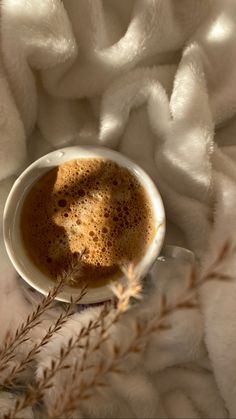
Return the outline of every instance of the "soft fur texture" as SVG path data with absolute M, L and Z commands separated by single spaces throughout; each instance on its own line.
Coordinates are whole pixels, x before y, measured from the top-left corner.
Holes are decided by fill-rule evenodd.
M 149 173 L 161 191 L 168 219 L 166 243 L 183 245 L 194 251 L 203 273 L 210 265 L 226 239 L 235 245 L 236 131 L 236 6 L 234 0 L 71 0 L 3 0 L 1 4 L 0 155 L 0 213 L 15 177 L 33 160 L 53 149 L 75 144 L 97 144 L 116 148 L 133 159 Z M 236 311 L 235 307 L 236 283 L 214 282 L 204 285 L 199 294 L 200 309 L 177 312 L 170 318 L 172 328 L 153 336 L 141 358 L 135 359 L 128 365 L 126 378 L 112 377 L 109 389 L 102 400 L 96 400 L 79 412 L 76 417 L 196 418 L 234 418 L 236 414 L 235 388 L 236 376 Z M 22 282 L 18 280 L 4 249 L 0 224 L 0 251 L 1 257 L 0 290 L 0 340 L 25 317 L 33 304 L 40 296 L 23 291 Z M 169 299 L 174 301 L 184 286 L 188 272 L 180 265 L 177 275 L 176 266 L 167 263 L 155 266 L 152 277 L 158 285 L 155 291 L 140 307 L 146 316 L 155 313 L 160 287 L 166 291 Z M 98 309 L 90 309 L 75 316 L 38 358 L 37 373 L 41 374 L 42 368 L 58 350 L 58 345 L 90 318 L 94 318 Z M 113 331 L 119 341 L 130 338 L 128 313 L 125 322 Z M 234 274 L 236 261 L 232 256 L 221 266 L 225 273 Z M 0 393 L 0 415 L 13 396 Z M 42 334 L 42 327 L 32 334 L 33 342 Z M 53 392 L 58 391 L 65 380 L 62 376 Z M 33 417 L 30 408 L 24 416 Z

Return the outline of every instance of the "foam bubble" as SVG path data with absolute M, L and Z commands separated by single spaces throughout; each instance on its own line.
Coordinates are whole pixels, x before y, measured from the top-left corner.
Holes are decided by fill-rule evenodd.
M 58 202 L 58 205 L 61 207 L 66 207 L 67 203 L 68 202 L 64 199 L 60 199 Z

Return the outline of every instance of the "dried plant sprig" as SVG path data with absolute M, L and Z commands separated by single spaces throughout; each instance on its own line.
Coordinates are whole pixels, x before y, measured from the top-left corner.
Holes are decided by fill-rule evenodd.
M 77 348 L 82 349 L 84 348 L 84 344 L 81 343 L 81 339 L 86 338 L 91 332 L 99 327 L 102 317 L 108 314 L 107 306 L 105 306 L 98 316 L 98 318 L 93 321 L 91 320 L 87 326 L 82 328 L 78 334 L 75 339 L 70 338 L 67 344 L 61 347 L 60 350 L 59 357 L 55 360 L 53 359 L 49 367 L 44 369 L 42 379 L 37 380 L 35 384 L 28 387 L 24 395 L 16 400 L 15 405 L 12 409 L 9 410 L 7 414 L 5 414 L 4 419 L 13 419 L 17 413 L 21 411 L 25 408 L 32 405 L 43 398 L 45 391 L 52 387 L 52 380 L 59 371 L 70 368 L 70 365 L 64 365 L 65 361 L 72 351 Z
M 101 348 L 105 341 L 106 341 L 110 338 L 109 331 L 119 320 L 122 314 L 129 309 L 131 297 L 132 298 L 140 299 L 142 287 L 138 276 L 135 272 L 132 263 L 127 267 L 122 265 L 122 270 L 125 275 L 126 281 L 122 283 L 118 281 L 110 286 L 117 299 L 116 308 L 105 324 L 104 320 L 104 316 L 101 322 L 101 326 L 98 332 L 99 334 L 94 343 L 91 343 L 88 334 L 81 361 L 77 361 L 72 367 L 72 371 L 65 385 L 65 386 L 73 391 L 73 388 L 77 375 L 80 375 L 93 366 L 85 364 L 90 355 L 93 354 Z M 63 393 L 60 393 L 48 413 L 48 418 L 51 419 L 56 418 L 65 413 L 63 409 L 68 409 L 68 413 L 72 414 L 74 409 L 69 396 L 67 402 Z M 69 394 L 70 390 L 66 393 Z
M 166 303 L 164 297 L 162 304 L 162 311 L 158 318 L 149 322 L 136 321 L 136 332 L 130 343 L 125 349 L 117 344 L 114 344 L 112 352 L 112 358 L 110 362 L 100 361 L 98 365 L 93 369 L 89 379 L 82 378 L 76 381 L 74 376 L 74 385 L 70 385 L 70 391 L 66 392 L 65 397 L 57 398 L 56 402 L 53 407 L 48 411 L 48 419 L 58 419 L 67 415 L 72 415 L 76 410 L 81 402 L 91 399 L 95 391 L 105 386 L 105 377 L 111 373 L 121 373 L 122 371 L 120 365 L 121 361 L 125 359 L 125 357 L 133 353 L 138 353 L 142 351 L 144 342 L 146 344 L 148 338 L 154 333 L 161 330 L 165 330 L 169 327 L 164 324 L 164 321 L 174 310 L 184 308 L 195 308 L 195 305 L 191 303 L 187 299 L 188 305 L 185 298 L 184 305 L 181 299 L 175 306 L 168 306 Z M 77 368 L 80 373 L 83 372 L 81 369 Z
M 132 298 L 139 299 L 141 298 L 142 285 L 139 276 L 135 272 L 133 264 L 129 264 L 128 266 L 122 265 L 121 269 L 125 276 L 126 281 L 122 283 L 119 281 L 111 285 L 111 288 L 118 301 L 117 304 L 118 312 L 122 312 L 126 311 L 129 307 L 130 302 Z
M 122 304 L 118 305 L 118 309 L 106 327 L 104 325 L 104 319 L 109 312 L 107 304 L 104 307 L 96 321 L 91 321 L 86 328 L 82 328 L 79 334 L 75 340 L 71 338 L 66 346 L 60 350 L 60 355 L 59 359 L 55 361 L 53 360 L 50 367 L 44 370 L 43 377 L 34 387 L 30 387 L 28 392 L 24 395 L 23 399 L 17 399 L 14 409 L 10 410 L 5 417 L 9 419 L 12 418 L 23 409 L 43 397 L 43 393 L 51 386 L 50 382 L 57 372 L 64 368 L 64 361 L 72 351 L 76 348 L 84 349 L 81 366 L 75 365 L 72 375 L 74 379 L 77 371 L 83 371 L 88 354 L 98 349 L 105 340 L 108 329 L 117 322 L 122 312 L 124 312 L 128 307 L 129 299 L 133 296 L 137 296 L 140 290 L 139 286 L 135 288 L 134 284 L 136 284 L 132 269 L 130 268 L 127 273 L 127 276 L 130 281 L 130 289 L 123 284 L 122 289 L 125 291 L 119 295 L 121 288 L 116 284 L 118 290 L 117 297 Z M 99 338 L 95 345 L 91 350 L 89 343 L 89 335 L 91 331 L 98 328 L 100 326 Z M 79 343 L 83 337 L 87 337 L 85 342 L 82 346 Z
M 66 382 L 65 387 L 69 390 L 73 385 L 77 377 L 93 366 L 85 364 L 89 358 L 91 354 L 93 354 L 100 349 L 104 342 L 108 340 L 110 336 L 109 336 L 108 332 L 110 328 L 118 322 L 121 312 L 116 309 L 114 317 L 113 315 L 110 320 L 105 323 L 102 320 L 98 332 L 98 336 L 94 343 L 92 343 L 90 337 L 89 333 L 87 337 L 84 346 L 81 360 L 77 360 L 75 364 L 71 366 L 71 373 Z M 60 392 L 53 405 L 48 412 L 48 419 L 52 419 L 58 416 L 63 409 L 61 405 L 65 403 L 65 398 L 63 393 Z M 70 403 L 68 400 L 68 406 Z
M 145 321 L 141 318 L 136 320 L 135 329 L 135 333 L 129 344 L 125 349 L 121 346 L 114 344 L 113 349 L 113 354 L 112 359 L 108 362 L 100 361 L 96 368 L 93 368 L 92 373 L 87 380 L 83 377 L 75 382 L 76 376 L 73 374 L 74 384 L 70 386 L 70 391 L 66 393 L 65 397 L 57 400 L 48 413 L 50 419 L 58 419 L 66 415 L 72 415 L 78 407 L 81 401 L 89 400 L 93 396 L 95 391 L 101 387 L 105 386 L 104 378 L 111 373 L 121 373 L 120 363 L 131 353 L 139 353 L 144 349 L 149 338 L 154 333 L 169 329 L 170 327 L 166 322 L 169 316 L 178 310 L 187 309 L 194 309 L 198 308 L 198 303 L 196 299 L 196 290 L 206 282 L 213 279 L 209 269 L 206 275 L 198 279 L 194 268 L 191 273 L 189 281 L 185 290 L 174 303 L 168 302 L 165 294 L 160 296 L 160 309 L 156 317 L 149 319 Z M 123 308 L 128 306 L 129 299 L 126 300 L 125 291 L 123 288 L 119 287 L 114 290 L 116 295 L 121 304 L 118 303 L 118 310 L 122 311 Z M 225 280 L 224 276 L 217 274 L 217 265 L 222 262 L 222 255 L 215 260 L 214 265 L 214 280 Z M 83 372 L 76 364 L 76 371 Z M 220 254 L 226 255 L 226 250 Z
M 233 278 L 229 275 L 226 275 L 219 270 L 220 266 L 224 260 L 233 254 L 234 254 L 236 249 L 234 248 L 229 240 L 226 240 L 222 245 L 222 246 L 214 261 L 212 263 L 208 268 L 206 273 L 204 275 L 203 281 L 207 280 L 205 279 L 209 280 L 217 278 L 221 280 L 230 280 Z
M 134 273 L 134 269 L 131 263 L 127 268 L 125 267 L 122 268 L 125 275 L 126 281 L 122 285 L 119 281 L 112 285 L 111 288 L 113 292 L 117 299 L 116 305 L 116 309 L 111 312 L 109 317 L 105 323 L 105 316 L 102 316 L 100 326 L 98 332 L 98 337 L 92 345 L 89 340 L 89 335 L 85 346 L 84 351 L 81 362 L 76 364 L 75 369 L 79 372 L 84 372 L 86 368 L 86 361 L 91 354 L 100 349 L 103 343 L 110 337 L 108 332 L 119 320 L 122 314 L 129 309 L 131 297 L 137 299 L 142 298 L 140 294 L 142 289 L 138 276 Z M 72 377 L 75 377 L 75 372 L 73 372 Z M 91 368 L 88 365 L 87 368 Z
M 39 354 L 43 347 L 48 344 L 52 337 L 61 330 L 62 327 L 67 321 L 76 311 L 75 305 L 79 303 L 86 294 L 87 290 L 87 286 L 84 286 L 80 291 L 79 296 L 75 300 L 71 299 L 70 303 L 66 305 L 65 311 L 61 313 L 54 324 L 50 326 L 46 333 L 40 341 L 33 346 L 22 360 L 18 364 L 13 366 L 3 381 L 0 385 L 0 388 L 8 388 L 14 386 L 16 380 L 19 374 L 25 371 L 27 367 L 34 359 L 37 354 Z
M 68 284 L 72 277 L 76 274 L 80 264 L 80 254 L 75 262 L 75 260 L 71 261 L 71 263 L 67 271 L 62 272 L 58 279 L 56 283 L 49 292 L 41 301 L 36 307 L 28 316 L 26 320 L 19 326 L 13 335 L 9 335 L 6 340 L 4 346 L 0 350 L 0 373 L 4 371 L 8 367 L 8 363 L 15 357 L 15 349 L 19 347 L 23 343 L 29 340 L 28 334 L 31 329 L 41 323 L 41 317 L 52 305 L 56 297 L 62 290 L 66 284 Z
M 162 311 L 158 318 L 149 322 L 143 322 L 141 321 L 136 323 L 136 332 L 130 343 L 125 349 L 116 344 L 113 347 L 113 355 L 111 361 L 106 363 L 102 360 L 92 372 L 92 376 L 89 377 L 89 379 L 81 378 L 75 385 L 70 387 L 70 391 L 66 393 L 64 399 L 61 399 L 60 405 L 54 406 L 54 410 L 49 411 L 48 419 L 58 419 L 67 415 L 72 415 L 76 410 L 81 402 L 91 399 L 97 389 L 105 386 L 105 377 L 111 373 L 121 373 L 122 371 L 120 365 L 121 361 L 125 359 L 125 357 L 133 353 L 138 353 L 142 351 L 144 342 L 146 344 L 148 338 L 150 338 L 151 334 L 155 333 L 161 330 L 166 330 L 168 327 L 162 323 L 174 310 L 184 308 L 195 308 L 195 305 L 186 299 L 185 298 L 184 305 L 182 300 L 179 300 L 175 306 L 167 306 L 164 298 L 162 305 Z
M 218 272 L 219 266 L 223 260 L 229 253 L 229 247 L 227 246 L 219 254 L 212 266 L 203 277 L 199 277 L 195 269 L 192 270 L 187 288 L 177 300 L 173 303 L 167 301 L 167 297 L 163 294 L 160 298 L 160 309 L 158 315 L 154 318 L 145 321 L 138 319 L 136 323 L 135 334 L 128 347 L 124 348 L 118 345 L 114 345 L 113 350 L 113 354 L 110 362 L 105 363 L 101 361 L 98 365 L 91 369 L 92 372 L 86 380 L 83 376 L 79 381 L 79 385 L 73 387 L 68 395 L 68 391 L 64 394 L 66 397 L 65 402 L 59 406 L 53 406 L 57 409 L 49 414 L 51 414 L 50 418 L 59 418 L 72 413 L 78 406 L 81 401 L 89 400 L 97 389 L 104 385 L 104 379 L 108 373 L 119 373 L 121 370 L 120 365 L 123 359 L 131 353 L 141 352 L 145 346 L 145 343 L 152 334 L 169 328 L 170 327 L 167 323 L 168 316 L 177 310 L 188 309 L 193 309 L 198 307 L 197 302 L 195 298 L 197 289 L 202 286 L 205 282 L 215 280 L 225 281 L 226 278 Z M 50 376 L 54 377 L 58 369 L 55 365 L 56 361 L 52 360 L 51 367 L 44 372 L 41 385 L 39 385 L 39 390 L 37 395 L 37 382 L 35 387 L 29 387 L 26 393 L 22 398 L 18 400 L 14 408 L 4 417 L 9 419 L 14 417 L 16 413 L 20 411 L 25 407 L 32 405 L 36 400 L 41 399 L 46 390 L 51 387 Z M 122 313 L 122 307 L 126 307 L 130 304 L 119 305 L 119 299 L 123 294 L 122 288 L 117 288 L 116 293 L 118 300 L 119 313 Z M 64 357 L 64 350 L 67 354 L 71 353 L 72 342 L 66 348 L 62 348 L 60 356 Z M 78 379 L 77 374 L 80 365 L 75 366 L 73 377 L 74 381 Z M 77 345 L 84 351 L 84 346 Z M 61 365 L 61 370 L 63 366 L 64 360 Z M 84 370 L 88 367 L 85 364 Z M 87 348 L 91 345 L 87 343 Z M 72 368 L 72 365 L 68 366 L 67 367 Z M 227 279 L 232 279 L 227 276 Z
M 14 351 L 17 347 L 28 340 L 27 335 L 31 328 L 36 326 L 40 324 L 40 318 L 45 311 L 50 307 L 56 296 L 60 291 L 64 283 L 62 277 L 60 280 L 52 289 L 42 300 L 32 312 L 28 316 L 25 322 L 22 323 L 17 329 L 14 335 L 7 339 L 7 341 L 3 347 L 0 352 L 0 373 L 8 367 L 8 362 L 15 357 Z

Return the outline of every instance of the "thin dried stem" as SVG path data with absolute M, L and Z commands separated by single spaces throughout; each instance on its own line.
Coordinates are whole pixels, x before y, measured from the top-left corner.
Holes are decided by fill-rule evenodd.
M 20 345 L 29 340 L 28 334 L 31 329 L 37 326 L 41 323 L 41 317 L 52 305 L 57 295 L 61 292 L 63 288 L 76 274 L 80 264 L 79 265 L 80 255 L 76 261 L 72 261 L 70 266 L 67 271 L 63 272 L 58 279 L 57 282 L 48 293 L 28 316 L 26 320 L 19 326 L 13 335 L 9 335 L 4 345 L 0 350 L 0 373 L 9 367 L 8 363 L 15 358 L 15 351 Z
M 0 388 L 8 388 L 14 386 L 16 380 L 19 374 L 26 370 L 27 366 L 34 360 L 35 356 L 39 354 L 43 347 L 48 344 L 52 337 L 61 330 L 62 326 L 67 322 L 67 320 L 76 312 L 75 305 L 79 303 L 86 293 L 87 287 L 85 286 L 81 289 L 80 294 L 76 299 L 71 301 L 66 307 L 65 312 L 61 313 L 54 324 L 50 326 L 46 333 L 40 341 L 33 346 L 24 358 L 20 361 L 18 365 L 13 366 L 9 373 L 0 386 Z
M 16 401 L 15 406 L 11 409 L 8 412 L 4 417 L 4 419 L 12 419 L 20 412 L 25 408 L 32 405 L 43 398 L 45 391 L 52 387 L 52 380 L 59 371 L 70 368 L 70 365 L 65 365 L 65 361 L 72 351 L 77 348 L 82 349 L 84 348 L 84 344 L 81 344 L 81 339 L 88 337 L 92 330 L 94 330 L 98 328 L 102 317 L 107 310 L 103 309 L 97 319 L 93 321 L 90 321 L 87 327 L 83 327 L 80 332 L 75 339 L 70 338 L 67 344 L 60 348 L 59 358 L 55 360 L 52 359 L 50 367 L 44 369 L 42 378 L 36 381 L 34 385 L 28 387 L 23 397 L 19 397 Z
M 101 324 L 99 329 L 99 335 L 95 342 L 96 343 L 91 343 L 90 339 L 90 335 L 87 336 L 86 342 L 84 346 L 82 355 L 81 362 L 77 361 L 72 367 L 71 365 L 71 371 L 70 375 L 64 385 L 68 389 L 73 388 L 74 383 L 79 374 L 81 374 L 92 367 L 91 365 L 87 365 L 86 362 L 92 354 L 99 350 L 106 340 L 107 341 L 110 337 L 108 333 L 110 328 L 115 325 L 118 321 L 122 313 L 121 311 L 116 310 L 114 315 L 105 325 L 101 318 Z M 52 419 L 56 417 L 60 414 L 61 408 L 63 412 L 62 404 L 64 404 L 64 394 L 61 392 L 56 399 L 53 406 L 48 412 L 48 419 Z
M 225 276 L 216 274 L 217 271 L 209 272 L 203 277 L 198 280 L 196 278 L 196 272 L 194 269 L 191 273 L 189 282 L 185 290 L 174 303 L 172 302 L 168 303 L 165 293 L 160 297 L 160 309 L 158 315 L 151 319 L 145 321 L 141 318 L 136 321 L 136 331 L 128 346 L 124 349 L 121 345 L 114 344 L 112 353 L 113 355 L 110 362 L 100 361 L 96 368 L 92 368 L 92 373 L 87 380 L 82 376 L 75 386 L 76 374 L 73 374 L 70 387 L 70 391 L 66 393 L 64 398 L 58 398 L 49 412 L 49 419 L 57 419 L 62 417 L 66 414 L 72 415 L 78 407 L 81 401 L 89 400 L 99 388 L 105 386 L 105 377 L 111 373 L 116 374 L 121 372 L 120 364 L 126 357 L 133 353 L 139 353 L 145 348 L 149 338 L 154 333 L 169 329 L 170 327 L 166 322 L 170 315 L 179 310 L 194 309 L 198 308 L 198 304 L 196 300 L 196 292 L 199 287 L 214 277 L 215 280 L 226 280 Z M 118 319 L 124 307 L 128 307 L 130 298 L 125 295 L 125 289 L 120 285 L 114 289 L 118 300 Z M 214 270 L 221 261 L 226 254 L 229 248 L 224 246 L 224 250 L 214 263 Z M 76 363 L 76 372 L 84 373 L 86 367 L 82 362 L 82 369 Z M 94 350 L 90 347 L 90 353 Z
M 126 282 L 122 284 L 118 282 L 112 285 L 113 292 L 117 298 L 116 309 L 105 324 L 103 316 L 102 320 L 99 335 L 95 342 L 92 345 L 88 335 L 82 356 L 81 362 L 77 361 L 72 368 L 72 374 L 70 374 L 69 378 L 65 384 L 66 388 L 69 388 L 73 392 L 74 383 L 77 376 L 85 372 L 86 370 L 91 368 L 91 366 L 86 364 L 87 359 L 93 354 L 101 348 L 105 341 L 110 339 L 109 331 L 119 320 L 122 314 L 128 310 L 130 306 L 130 302 L 131 298 L 140 298 L 141 289 L 142 289 L 139 278 L 135 273 L 132 264 L 127 267 L 121 267 L 126 277 Z M 53 419 L 62 416 L 67 410 L 71 415 L 75 408 L 73 403 L 71 403 L 71 398 L 68 399 L 65 407 L 65 399 L 64 394 L 60 393 L 48 413 L 48 418 Z M 70 391 L 66 392 L 69 396 Z
M 207 280 L 213 280 L 211 279 L 218 280 L 228 280 L 232 279 L 229 275 L 225 275 L 224 273 L 219 272 L 219 268 L 223 261 L 228 257 L 234 253 L 234 249 L 233 249 L 229 240 L 228 240 L 223 243 L 223 244 L 218 254 L 215 259 L 212 263 L 208 268 L 207 271 L 200 280 L 201 281 L 205 282 Z
M 13 359 L 15 355 L 14 352 L 17 347 L 29 339 L 27 336 L 29 331 L 34 327 L 40 324 L 41 321 L 40 318 L 45 311 L 50 307 L 54 300 L 56 296 L 61 290 L 64 284 L 64 280 L 62 277 L 60 280 L 50 291 L 42 300 L 37 306 L 28 316 L 25 322 L 20 325 L 12 336 L 8 338 L 4 346 L 0 352 L 0 373 L 8 367 L 8 362 Z
M 135 272 L 134 267 L 131 263 L 127 266 L 121 266 L 121 269 L 125 275 L 126 281 L 122 283 L 119 281 L 113 284 L 111 288 L 118 301 L 117 306 L 118 312 L 124 312 L 128 310 L 130 304 L 131 298 L 140 299 L 141 297 L 142 285 L 139 276 Z
M 208 281 L 216 280 L 225 281 L 232 278 L 219 272 L 219 267 L 225 258 L 228 256 L 231 249 L 227 242 L 222 248 L 213 264 L 203 276 L 199 277 L 193 268 L 187 287 L 175 301 L 169 302 L 165 294 L 160 297 L 160 303 L 158 314 L 154 317 L 146 319 L 138 318 L 135 323 L 135 331 L 130 341 L 129 345 L 124 348 L 122 344 L 114 344 L 112 354 L 109 360 L 102 360 L 96 365 L 92 366 L 88 364 L 89 355 L 101 349 L 102 344 L 106 341 L 112 341 L 112 336 L 108 334 L 111 326 L 120 320 L 121 315 L 128 309 L 132 298 L 139 298 L 140 294 L 140 285 L 136 279 L 130 280 L 129 285 L 117 284 L 112 288 L 117 298 L 116 308 L 113 317 L 104 319 L 110 311 L 108 308 L 106 316 L 101 316 L 95 321 L 91 321 L 87 327 L 82 328 L 79 334 L 75 339 L 71 338 L 67 344 L 61 348 L 59 358 L 53 359 L 50 366 L 44 370 L 42 378 L 36 382 L 36 384 L 28 388 L 23 396 L 17 400 L 15 406 L 5 416 L 6 419 L 12 419 L 24 408 L 28 406 L 32 406 L 35 402 L 42 399 L 44 394 L 53 384 L 53 380 L 58 371 L 69 368 L 72 370 L 67 384 L 70 391 L 64 392 L 60 400 L 57 398 L 54 404 L 48 413 L 48 418 L 53 419 L 64 417 L 73 414 L 81 401 L 89 400 L 99 388 L 105 385 L 105 379 L 108 374 L 117 374 L 121 372 L 121 365 L 125 358 L 131 354 L 138 353 L 144 350 L 149 339 L 152 334 L 167 330 L 170 326 L 168 323 L 169 316 L 178 310 L 183 310 L 196 309 L 198 305 L 196 297 L 197 291 L 200 287 Z M 74 349 L 81 349 L 82 359 L 74 364 L 65 365 L 65 361 Z M 91 331 L 100 328 L 97 341 L 92 346 Z M 90 374 L 88 375 L 83 373 L 90 367 Z
M 106 363 L 102 361 L 93 369 L 89 379 L 81 378 L 74 386 L 70 386 L 70 391 L 66 392 L 60 404 L 58 403 L 59 399 L 56 402 L 53 407 L 49 412 L 48 419 L 58 419 L 67 415 L 73 414 L 78 407 L 80 402 L 91 399 L 97 389 L 105 386 L 105 379 L 108 374 L 113 373 L 121 373 L 120 363 L 129 355 L 133 353 L 137 353 L 141 352 L 151 334 L 167 328 L 163 324 L 164 320 L 175 310 L 183 308 L 194 308 L 195 306 L 186 297 L 182 308 L 183 302 L 181 299 L 173 306 L 166 306 L 158 318 L 148 322 L 137 322 L 135 335 L 125 350 L 120 346 L 116 344 L 113 347 L 113 355 L 111 361 Z M 80 372 L 84 372 L 80 369 L 76 369 Z M 186 301 L 189 304 L 186 306 Z

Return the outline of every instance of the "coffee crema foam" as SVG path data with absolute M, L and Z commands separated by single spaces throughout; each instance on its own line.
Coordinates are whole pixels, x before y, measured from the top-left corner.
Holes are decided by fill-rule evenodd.
M 68 269 L 72 260 L 78 258 L 80 268 L 77 275 L 69 285 L 73 286 L 80 286 L 84 281 L 91 286 L 99 286 L 105 281 L 117 278 L 121 274 L 120 266 L 131 262 L 135 264 L 142 258 L 154 234 L 153 216 L 149 200 L 143 187 L 130 171 L 109 160 L 100 158 L 88 158 L 69 161 L 49 171 L 35 183 L 24 201 L 21 220 L 21 229 L 24 245 L 30 257 L 34 263 L 44 273 L 55 279 Z

